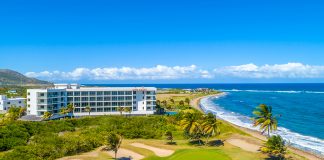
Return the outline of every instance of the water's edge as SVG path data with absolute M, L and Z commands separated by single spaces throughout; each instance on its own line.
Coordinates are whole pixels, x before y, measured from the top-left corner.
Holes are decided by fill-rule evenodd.
M 226 121 L 238 126 L 246 128 L 251 130 L 258 131 L 258 128 L 252 126 L 252 123 L 251 118 L 240 114 L 229 111 L 223 108 L 223 106 L 219 106 L 214 103 L 213 100 L 218 99 L 222 97 L 226 97 L 227 93 L 225 92 L 222 94 L 218 95 L 214 95 L 202 98 L 199 103 L 199 107 L 206 113 L 210 112 L 214 114 L 219 118 Z M 273 134 L 278 134 L 282 136 L 292 147 L 300 149 L 307 152 L 310 152 L 321 157 L 324 157 L 324 141 L 318 138 L 313 137 L 309 136 L 305 136 L 298 133 L 292 132 L 289 129 L 281 127 L 278 127 L 278 130 Z

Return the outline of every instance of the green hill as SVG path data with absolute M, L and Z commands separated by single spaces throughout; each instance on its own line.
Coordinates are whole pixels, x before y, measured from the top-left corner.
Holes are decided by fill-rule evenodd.
M 0 69 L 0 85 L 21 85 L 25 86 L 32 85 L 51 85 L 53 84 L 49 82 L 27 77 L 20 73 L 12 70 L 6 69 Z

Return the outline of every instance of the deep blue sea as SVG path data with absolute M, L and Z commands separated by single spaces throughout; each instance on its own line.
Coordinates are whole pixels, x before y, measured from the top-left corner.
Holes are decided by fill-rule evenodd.
M 206 98 L 201 101 L 202 106 L 206 112 L 213 112 L 220 118 L 224 119 L 240 126 L 252 129 L 258 129 L 252 127 L 251 122 L 252 112 L 257 105 L 266 104 L 273 107 L 273 113 L 278 116 L 278 120 L 279 126 L 278 131 L 274 134 L 279 134 L 293 146 L 322 155 L 324 155 L 324 84 L 305 83 L 287 84 L 261 84 L 256 84 L 129 84 L 99 85 L 100 86 L 151 86 L 159 88 L 180 88 L 184 89 L 203 88 L 211 88 L 220 90 L 226 93 L 224 96 Z

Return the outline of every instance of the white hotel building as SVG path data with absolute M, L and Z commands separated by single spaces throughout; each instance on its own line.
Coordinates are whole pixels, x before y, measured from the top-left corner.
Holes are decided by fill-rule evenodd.
M 59 114 L 61 108 L 67 106 L 67 104 L 72 104 L 74 107 L 74 116 L 82 116 L 90 114 L 84 110 L 88 105 L 91 109 L 90 115 L 101 115 L 120 114 L 117 110 L 118 107 L 128 107 L 132 108 L 131 114 L 141 115 L 154 114 L 156 105 L 156 88 L 152 87 L 81 87 L 76 84 L 56 84 L 55 88 L 45 89 L 27 89 L 27 115 L 34 115 L 40 117 L 46 112 L 50 112 L 54 114 Z

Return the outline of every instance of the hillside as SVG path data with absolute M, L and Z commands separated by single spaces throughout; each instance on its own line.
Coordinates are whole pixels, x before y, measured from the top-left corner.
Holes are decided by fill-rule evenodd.
M 29 85 L 50 85 L 53 84 L 49 82 L 27 77 L 20 73 L 12 70 L 6 69 L 0 69 L 0 85 L 22 85 L 26 86 Z

